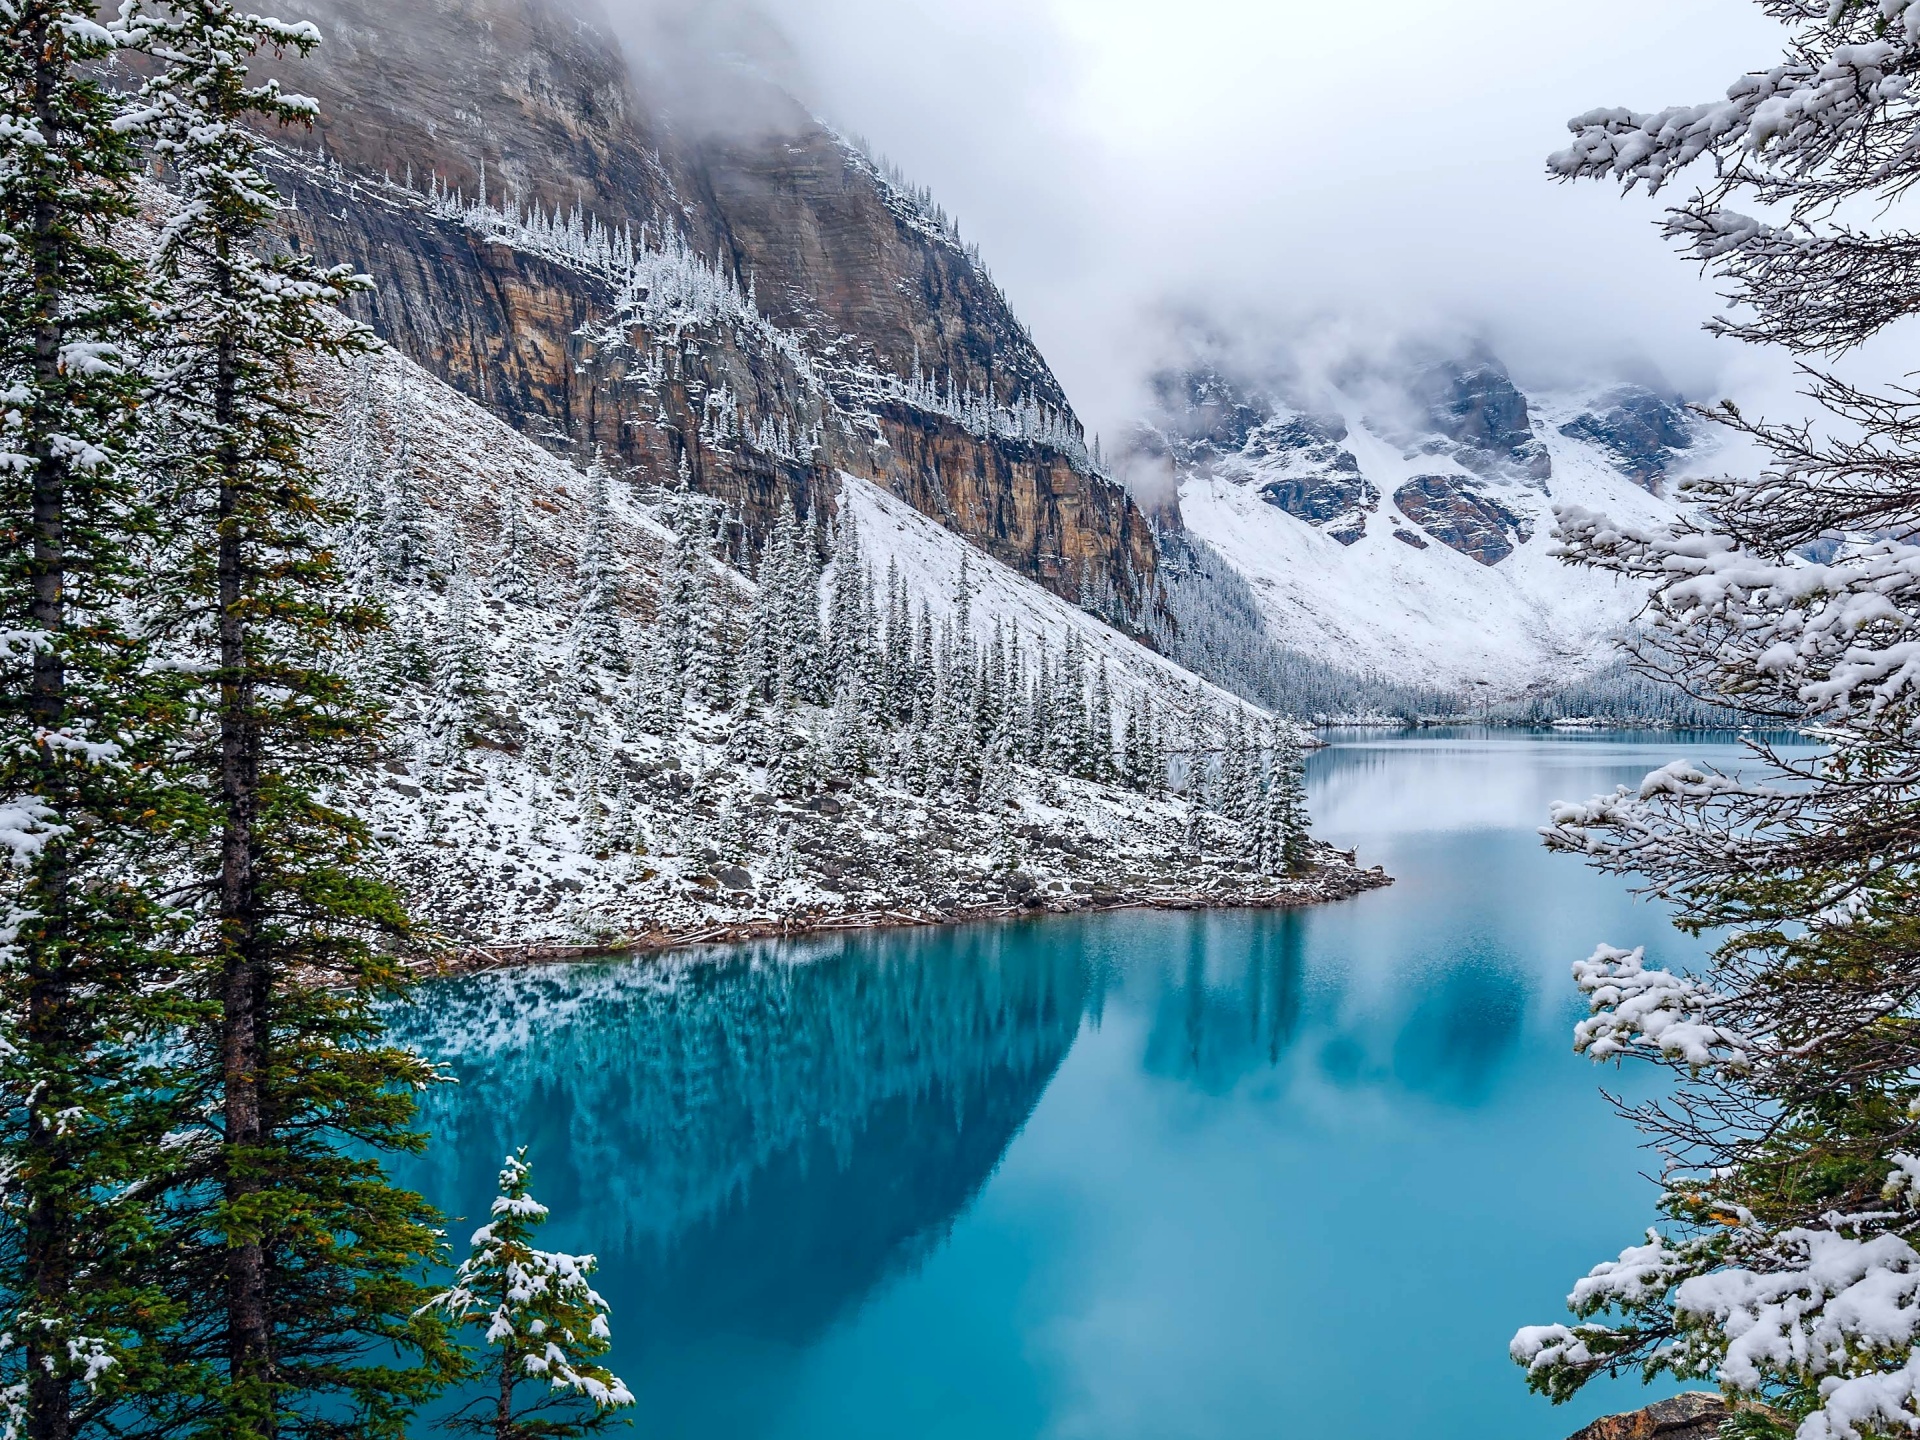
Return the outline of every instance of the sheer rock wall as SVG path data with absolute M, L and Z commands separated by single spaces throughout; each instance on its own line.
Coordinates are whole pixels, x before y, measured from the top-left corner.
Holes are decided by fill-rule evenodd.
M 1150 528 L 1119 486 L 1051 445 L 972 429 L 897 393 L 918 369 L 938 386 L 1038 404 L 1079 429 L 1052 373 L 984 269 L 916 200 L 763 79 L 729 73 L 759 119 L 731 129 L 674 122 L 645 91 L 609 30 L 547 0 L 307 0 L 326 40 L 310 61 L 288 71 L 288 84 L 317 97 L 323 119 L 311 135 L 284 137 L 290 242 L 371 275 L 377 289 L 355 303 L 381 336 L 537 441 L 578 458 L 596 449 L 642 483 L 669 479 L 684 453 L 698 487 L 737 508 L 746 545 L 763 532 L 784 494 L 805 514 L 841 469 L 875 480 L 1060 593 L 1073 596 L 1089 576 L 1137 599 L 1150 591 L 1156 556 Z M 659 313 L 658 297 L 622 295 L 619 274 L 488 233 L 424 193 L 437 186 L 471 201 L 570 213 L 656 247 L 669 232 L 752 300 L 745 314 Z

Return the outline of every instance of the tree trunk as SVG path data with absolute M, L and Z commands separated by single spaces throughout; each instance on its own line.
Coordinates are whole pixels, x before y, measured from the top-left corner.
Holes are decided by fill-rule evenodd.
M 220 941 L 223 955 L 221 1057 L 226 1148 L 225 1199 L 230 1209 L 241 1208 L 262 1187 L 254 1152 L 268 1141 L 264 1093 L 269 975 L 263 945 L 255 858 L 259 734 L 254 722 L 254 689 L 242 601 L 246 595 L 244 518 L 239 509 L 240 456 L 233 434 L 239 373 L 237 341 L 229 334 L 218 341 L 213 413 L 220 436 L 216 568 L 221 679 L 218 772 L 223 818 L 219 882 Z M 226 1286 L 229 1379 L 239 1420 L 257 1436 L 272 1437 L 278 1408 L 274 1394 L 266 1245 L 256 1236 L 229 1245 Z M 216 281 L 222 294 L 229 293 L 226 237 L 216 241 Z
M 515 1429 L 512 1416 L 512 1396 L 516 1377 L 514 1368 L 515 1356 L 510 1345 L 500 1361 L 493 1440 L 515 1440 Z
M 52 1316 L 64 1307 L 73 1278 L 74 1226 L 65 1172 L 69 1164 L 56 1115 L 72 1101 L 58 1070 L 31 1104 L 27 1118 L 31 1197 L 26 1240 L 28 1294 L 21 1301 Z M 40 735 L 57 730 L 66 720 L 65 673 L 57 639 L 65 629 L 64 523 L 66 467 L 42 426 L 30 439 L 32 462 L 33 624 L 57 643 L 34 654 L 28 712 Z M 31 1053 L 44 1055 L 61 1051 L 70 997 L 65 916 L 68 878 L 63 846 L 57 839 L 42 849 L 35 866 L 38 933 L 28 947 L 29 989 L 25 1036 Z M 33 216 L 35 300 L 34 370 L 43 408 L 61 390 L 61 241 L 55 202 L 43 193 L 36 201 Z M 59 1326 L 43 1334 L 30 1326 L 25 1341 L 28 1381 L 26 1432 L 28 1440 L 66 1440 L 73 1430 L 70 1373 Z M 50 155 L 57 152 L 59 115 L 53 99 L 64 56 L 44 17 L 29 31 L 31 48 L 41 58 L 35 73 L 34 113 Z M 36 745 L 44 775 L 44 796 L 59 811 L 60 758 L 43 737 Z

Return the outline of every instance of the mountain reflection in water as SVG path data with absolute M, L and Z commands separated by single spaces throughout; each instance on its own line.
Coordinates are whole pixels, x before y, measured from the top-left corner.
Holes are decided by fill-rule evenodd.
M 596 1251 L 613 1316 L 616 1367 L 639 1394 L 638 1433 L 662 1440 L 826 1440 L 1098 1436 L 1110 1440 L 1312 1437 L 1553 1440 L 1639 1394 L 1623 1383 L 1557 1412 L 1527 1393 L 1503 1352 L 1515 1325 L 1558 1318 L 1566 1283 L 1646 1223 L 1645 1158 L 1596 1092 L 1601 1077 L 1569 1055 L 1570 965 L 1600 939 L 1644 943 L 1665 960 L 1697 953 L 1619 886 L 1542 852 L 1533 830 L 1548 803 L 1634 779 L 1679 751 L 1730 758 L 1728 748 L 1660 737 L 1362 736 L 1315 757 L 1310 777 L 1320 832 L 1385 863 L 1399 883 L 1355 902 L 1298 913 L 1113 913 L 937 931 L 905 930 L 648 960 L 498 973 L 437 984 L 399 1015 L 401 1035 L 458 1077 L 424 1101 L 434 1147 L 402 1175 L 450 1213 L 457 1245 L 483 1212 L 501 1154 L 529 1144 L 554 1246 Z M 1379 1383 L 1381 1336 L 1412 1324 L 1424 1338 L 1395 1346 L 1393 1384 Z
M 804 1345 L 891 1274 L 916 1265 L 990 1176 L 1076 1037 L 1089 992 L 1088 962 L 1066 946 L 1006 963 L 998 934 L 973 929 L 929 945 L 914 935 L 857 938 L 802 963 L 772 947 L 665 965 L 618 964 L 483 975 L 436 987 L 431 1003 L 408 1011 L 401 1038 L 447 1063 L 458 1084 L 429 1095 L 424 1116 L 439 1142 L 411 1180 L 429 1193 L 479 1204 L 506 1149 L 526 1142 L 537 1165 L 538 1195 L 576 1222 L 602 1259 L 607 1293 L 628 1343 L 644 1343 L 646 1331 L 722 1330 Z

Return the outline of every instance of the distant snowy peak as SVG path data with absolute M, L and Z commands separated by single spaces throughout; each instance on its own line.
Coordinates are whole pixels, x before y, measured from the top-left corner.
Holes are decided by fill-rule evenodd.
M 1696 420 L 1677 399 L 1668 399 L 1640 386 L 1619 386 L 1603 393 L 1587 408 L 1557 428 L 1562 435 L 1591 443 L 1609 456 L 1618 472 L 1658 495 L 1670 470 L 1701 442 Z
M 1608 385 L 1584 392 L 1524 392 L 1497 360 L 1482 354 L 1462 359 L 1421 358 L 1340 369 L 1315 384 L 1289 380 L 1249 383 L 1208 362 L 1165 372 L 1155 382 L 1156 413 L 1132 432 L 1121 466 L 1172 470 L 1181 523 L 1219 550 L 1250 582 L 1276 639 L 1322 660 L 1398 679 L 1500 696 L 1567 680 L 1612 658 L 1608 643 L 1638 611 L 1640 595 L 1595 575 L 1569 571 L 1550 555 L 1554 507 L 1565 502 L 1603 509 L 1639 523 L 1659 523 L 1675 516 L 1669 481 L 1707 453 L 1706 436 L 1679 398 L 1635 385 Z
M 1637 386 L 1615 386 L 1586 397 L 1547 396 L 1531 402 L 1496 360 L 1426 362 L 1392 378 L 1385 394 L 1379 373 L 1350 377 L 1351 390 L 1324 388 L 1310 402 L 1233 383 L 1211 366 L 1160 375 L 1155 385 L 1161 413 L 1133 434 L 1132 454 L 1166 457 L 1179 475 L 1226 480 L 1253 489 L 1265 502 L 1351 547 L 1384 521 L 1393 536 L 1418 549 L 1435 540 L 1488 566 L 1500 564 L 1531 536 L 1541 507 L 1513 496 L 1515 490 L 1550 496 L 1553 462 L 1549 434 L 1574 440 L 1647 492 L 1662 495 L 1668 474 L 1698 443 L 1695 424 L 1680 400 Z M 1398 463 L 1363 465 L 1357 451 L 1385 447 Z

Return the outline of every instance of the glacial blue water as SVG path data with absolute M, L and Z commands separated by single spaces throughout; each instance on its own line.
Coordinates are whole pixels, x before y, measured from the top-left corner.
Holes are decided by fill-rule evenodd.
M 502 1152 L 528 1144 L 553 1247 L 596 1251 L 617 1345 L 611 1362 L 639 1396 L 635 1433 L 650 1440 L 1405 1440 L 1558 1440 L 1595 1415 L 1645 1402 L 1636 1382 L 1603 1382 L 1565 1408 L 1528 1393 L 1504 1351 L 1516 1325 L 1560 1319 L 1570 1281 L 1635 1237 L 1651 1216 L 1650 1160 L 1598 1091 L 1655 1082 L 1592 1067 L 1569 1050 L 1578 1004 L 1567 971 L 1599 941 L 1644 944 L 1662 961 L 1699 953 L 1623 885 L 1542 850 L 1535 831 L 1552 799 L 1588 797 L 1683 753 L 1733 763 L 1733 743 L 1662 735 L 1433 732 L 1346 735 L 1310 761 L 1316 829 L 1398 877 L 1390 890 L 1300 913 L 1109 914 L 713 951 L 693 956 L 495 974 L 435 985 L 402 1019 L 406 1037 L 449 1063 L 461 1082 L 427 1098 L 433 1150 L 401 1173 L 453 1216 L 456 1245 L 479 1223 Z

